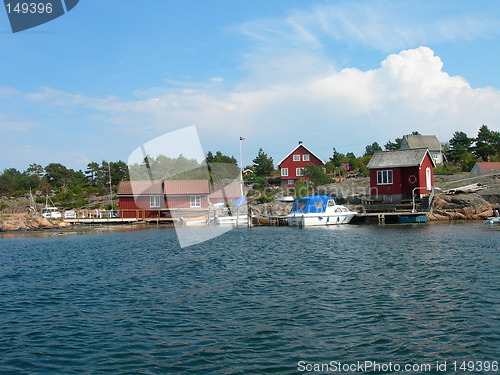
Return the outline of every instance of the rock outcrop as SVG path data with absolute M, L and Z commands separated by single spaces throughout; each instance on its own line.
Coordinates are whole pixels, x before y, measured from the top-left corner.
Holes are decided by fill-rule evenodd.
M 483 220 L 488 217 L 493 215 L 493 209 L 492 205 L 477 194 L 460 194 L 458 195 L 440 195 L 435 197 L 433 205 L 433 211 L 429 218 L 431 220 Z
M 68 227 L 72 225 L 61 220 L 51 220 L 44 218 L 40 216 L 28 214 L 13 214 L 6 217 L 0 218 L 0 232 L 11 231 L 28 230 L 51 229 L 60 229 Z

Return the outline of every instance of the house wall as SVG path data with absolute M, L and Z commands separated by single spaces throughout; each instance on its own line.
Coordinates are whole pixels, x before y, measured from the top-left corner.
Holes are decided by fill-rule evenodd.
M 166 205 L 167 209 L 181 209 L 191 208 L 190 203 L 190 196 L 167 196 L 166 201 Z M 206 195 L 201 195 L 201 204 L 201 208 L 208 208 L 208 200 Z
M 135 197 L 131 196 L 119 196 L 118 206 L 120 213 L 120 217 L 125 218 L 156 218 L 159 214 L 160 208 L 149 208 L 150 204 L 150 196 L 139 196 Z
M 431 180 L 430 186 L 434 187 L 434 168 L 433 163 L 429 155 L 427 153 L 420 166 L 406 167 L 378 168 L 370 169 L 370 183 L 371 195 L 378 196 L 395 196 L 391 198 L 394 201 L 412 198 L 413 189 L 417 188 L 422 188 L 415 191 L 417 197 L 419 197 L 423 194 L 427 194 L 432 191 L 426 189 L 426 169 L 430 167 Z M 393 173 L 393 183 L 385 185 L 377 185 L 377 171 L 381 171 L 383 170 L 391 170 Z
M 281 179 L 282 179 L 282 186 L 294 186 L 294 184 L 288 184 L 288 180 L 296 180 L 300 178 L 305 178 L 301 176 L 297 176 L 296 171 L 297 168 L 303 168 L 308 164 L 312 164 L 318 166 L 323 166 L 323 162 L 312 154 L 312 153 L 303 146 L 299 146 L 295 151 L 284 160 L 282 162 L 279 166 Z M 288 168 L 288 176 L 282 176 L 281 173 L 282 168 Z M 300 161 L 294 161 L 293 158 L 294 155 L 300 155 Z M 304 161 L 302 156 L 307 154 L 309 155 L 309 161 Z

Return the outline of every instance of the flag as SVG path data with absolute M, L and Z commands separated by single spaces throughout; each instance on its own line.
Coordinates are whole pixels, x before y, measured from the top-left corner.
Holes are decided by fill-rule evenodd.
M 240 141 L 242 141 L 246 140 L 246 138 L 240 136 Z

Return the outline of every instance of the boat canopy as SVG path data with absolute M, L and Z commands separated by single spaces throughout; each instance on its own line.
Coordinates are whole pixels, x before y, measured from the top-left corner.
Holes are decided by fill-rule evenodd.
M 327 206 L 331 206 L 336 205 L 334 201 L 331 197 L 323 195 L 319 195 L 317 196 L 311 196 L 302 198 L 295 200 L 295 201 L 291 210 L 291 213 L 320 213 L 325 212 Z

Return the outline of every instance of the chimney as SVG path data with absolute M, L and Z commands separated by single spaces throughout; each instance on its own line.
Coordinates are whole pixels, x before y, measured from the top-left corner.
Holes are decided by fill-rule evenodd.
M 490 156 L 488 156 L 486 161 L 489 162 L 491 162 L 491 160 Z

